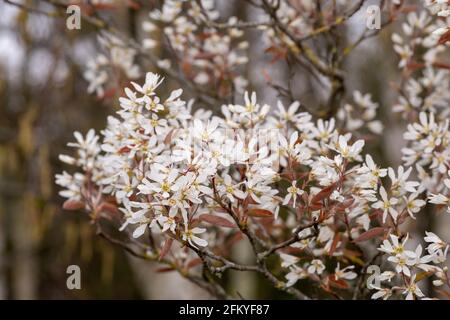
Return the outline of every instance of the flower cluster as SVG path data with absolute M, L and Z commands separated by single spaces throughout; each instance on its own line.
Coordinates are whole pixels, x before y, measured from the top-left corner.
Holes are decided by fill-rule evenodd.
M 134 49 L 126 46 L 122 40 L 106 32 L 98 37 L 99 42 L 104 50 L 108 52 L 108 54 L 100 54 L 94 59 L 87 63 L 87 69 L 84 73 L 84 77 L 89 83 L 88 92 L 91 93 L 95 92 L 98 97 L 103 97 L 110 90 L 114 90 L 122 84 L 130 79 L 137 79 L 140 75 L 140 71 L 139 66 L 135 64 L 135 60 L 137 53 Z
M 71 175 L 66 172 L 57 176 L 57 183 L 64 187 L 60 195 L 69 198 L 65 208 L 79 208 L 83 206 L 92 211 L 95 218 L 107 208 L 116 207 L 123 213 L 121 231 L 132 229 L 132 237 L 139 238 L 146 232 L 157 238 L 163 248 L 165 243 L 175 241 L 202 255 L 205 246 L 215 251 L 226 250 L 223 246 L 243 232 L 255 246 L 266 250 L 258 253 L 264 257 L 276 252 L 280 255 L 283 267 L 288 269 L 286 287 L 294 285 L 297 280 L 307 278 L 320 282 L 325 291 L 330 292 L 331 288 L 350 289 L 348 282 L 355 278 L 355 266 L 348 261 L 358 261 L 357 252 L 350 249 L 354 244 L 385 232 L 394 232 L 409 217 L 413 217 L 425 204 L 418 192 L 419 183 L 408 180 L 411 170 L 400 167 L 396 170 L 379 168 L 370 155 L 361 156 L 364 140 L 353 140 L 350 133 L 343 135 L 336 129 L 334 120 L 313 122 L 311 115 L 299 111 L 300 104 L 295 102 L 287 108 L 279 101 L 278 111 L 270 115 L 270 106 L 258 104 L 255 93 L 245 93 L 243 105 L 233 104 L 222 106 L 223 117 L 213 116 L 210 111 L 200 110 L 191 114 L 192 103 L 181 100 L 182 89 L 172 91 L 167 99 L 160 98 L 156 91 L 162 80 L 158 74 L 148 73 L 143 86 L 132 82 L 133 88 L 125 88 L 126 97 L 120 98 L 118 117 L 110 117 L 101 139 L 91 130 L 84 139 L 79 132 L 75 133 L 77 142 L 68 145 L 77 148 L 77 157 L 61 156 L 61 161 L 80 167 L 82 171 Z M 336 261 L 334 272 L 326 272 L 324 261 L 328 256 Z M 282 246 L 270 243 L 282 243 L 288 234 L 293 236 Z M 389 185 L 381 180 L 389 176 Z
M 447 272 L 449 268 L 445 265 L 449 244 L 444 242 L 435 234 L 427 231 L 424 240 L 428 245 L 424 255 L 422 245 L 418 244 L 414 250 L 408 250 L 410 243 L 408 234 L 401 239 L 392 233 L 388 239 L 385 239 L 378 250 L 387 256 L 387 260 L 393 265 L 395 271 L 385 271 L 379 274 L 375 275 L 374 282 L 377 284 L 370 284 L 369 287 L 377 291 L 372 295 L 372 299 L 387 299 L 393 295 L 403 294 L 406 300 L 411 300 L 415 298 L 427 299 L 417 283 L 424 279 L 433 276 L 432 284 L 437 287 L 445 285 L 449 286 L 449 281 Z
M 410 12 L 407 17 L 407 21 L 402 24 L 403 36 L 395 32 L 392 36 L 395 52 L 400 56 L 399 68 L 403 69 L 403 78 L 400 87 L 398 88 L 399 96 L 398 102 L 394 107 L 394 112 L 400 112 L 408 119 L 415 116 L 422 111 L 429 112 L 434 112 L 441 119 L 445 119 L 449 115 L 447 106 L 450 101 L 450 95 L 448 91 L 448 87 L 450 82 L 450 74 L 444 58 L 449 52 L 449 47 L 447 41 L 442 41 L 441 34 L 442 24 L 447 24 L 440 19 L 436 19 L 429 15 L 427 11 L 424 10 L 419 12 Z
M 378 103 L 374 102 L 370 94 L 363 94 L 358 91 L 353 91 L 353 97 L 354 103 L 346 103 L 343 108 L 340 109 L 337 114 L 337 119 L 343 123 L 343 127 L 350 132 L 364 133 L 362 129 L 367 128 L 369 134 L 381 134 L 383 127 L 382 123 L 378 120 L 376 120 L 378 106 Z
M 78 172 L 56 174 L 56 182 L 63 187 L 60 195 L 67 198 L 65 209 L 87 209 L 101 233 L 100 220 L 106 218 L 115 225 L 133 248 L 143 248 L 144 253 L 128 250 L 146 259 L 157 259 L 221 297 L 218 280 L 227 269 L 258 272 L 277 288 L 301 298 L 307 295 L 298 289 L 305 283 L 314 283 L 322 292 L 306 292 L 310 296 L 427 299 L 426 279 L 432 279 L 433 286 L 450 288 L 446 265 L 448 244 L 428 229 L 423 238 L 406 231 L 409 224 L 429 210 L 444 208 L 450 213 L 450 156 L 449 105 L 450 67 L 444 59 L 450 48 L 446 37 L 449 21 L 448 1 L 425 0 L 428 10 L 410 9 L 399 33 L 392 34 L 393 48 L 399 57 L 400 83 L 396 87 L 399 95 L 393 110 L 409 121 L 404 134 L 403 164 L 395 168 L 376 165 L 377 158 L 363 152 L 368 134 L 382 134 L 383 125 L 377 118 L 378 104 L 370 94 L 354 90 L 347 94 L 337 43 L 334 51 L 315 52 L 313 38 L 333 32 L 358 11 L 362 3 L 352 8 L 347 1 L 332 1 L 328 15 L 320 15 L 314 1 L 251 1 L 261 12 L 259 21 L 245 22 L 232 17 L 223 23 L 211 0 L 189 1 L 168 0 L 150 12 L 150 19 L 143 22 L 145 36 L 139 54 L 148 52 L 158 68 L 187 88 L 198 100 L 183 101 L 181 88 L 162 95 L 163 79 L 156 73 L 147 73 L 143 84 L 127 82 L 117 115 L 108 117 L 107 127 L 98 135 L 91 129 L 84 138 L 78 131 L 69 146 L 77 149 L 75 156 L 61 155 L 61 161 L 79 168 Z M 247 82 L 241 71 L 247 60 L 244 28 L 260 28 L 268 45 L 265 51 L 288 65 L 304 65 L 329 91 L 328 105 L 312 114 L 293 98 L 293 91 L 266 80 L 283 98 L 274 108 L 257 100 L 256 93 L 246 92 Z M 109 49 L 111 58 L 101 56 L 90 65 L 86 77 L 91 83 L 89 90 L 102 95 L 111 82 L 107 70 L 112 65 L 123 71 L 127 79 L 138 78 L 139 70 L 134 63 L 136 53 L 115 37 L 101 42 Z M 246 240 L 253 251 L 254 262 L 247 265 L 232 261 L 234 244 Z M 392 1 L 383 6 L 393 17 L 400 13 L 403 1 Z M 383 268 L 371 283 L 363 284 L 372 267 Z M 172 52 L 170 59 L 156 58 L 155 47 Z M 206 100 L 213 110 L 201 109 Z M 374 35 L 363 33 L 361 40 Z
M 450 17 L 450 2 L 447 0 L 425 0 L 425 4 L 428 8 L 432 14 L 435 14 L 440 17 L 446 18 Z M 435 32 L 436 35 L 441 36 L 449 32 L 450 30 L 450 24 L 447 19 L 447 23 L 442 24 Z
M 143 29 L 146 33 L 147 38 L 143 40 L 143 47 L 150 50 L 158 46 L 157 31 L 162 30 L 163 43 L 167 43 L 168 48 L 174 52 L 174 61 L 167 59 L 158 60 L 158 66 L 164 69 L 169 68 L 174 63 L 179 64 L 185 77 L 197 85 L 206 86 L 211 85 L 213 90 L 216 90 L 221 97 L 226 96 L 233 92 L 243 93 L 248 81 L 236 72 L 239 67 L 247 63 L 248 59 L 245 53 L 249 43 L 239 39 L 243 36 L 243 31 L 232 26 L 237 23 L 237 17 L 231 17 L 227 24 L 229 28 L 220 29 L 214 26 L 219 17 L 219 13 L 214 8 L 214 0 L 188 1 L 180 1 L 171 0 L 163 2 L 161 9 L 156 9 L 150 12 L 150 20 L 143 22 Z
M 291 35 L 302 37 L 309 35 L 314 30 L 315 14 L 315 6 L 312 0 L 302 0 L 295 3 L 292 3 L 288 1 L 280 1 L 278 10 L 276 12 L 277 17 L 288 29 Z M 264 30 L 265 39 L 268 44 L 270 49 L 273 54 L 285 54 L 288 52 L 298 53 L 299 49 L 293 38 L 286 34 L 270 26 L 262 26 L 261 29 Z

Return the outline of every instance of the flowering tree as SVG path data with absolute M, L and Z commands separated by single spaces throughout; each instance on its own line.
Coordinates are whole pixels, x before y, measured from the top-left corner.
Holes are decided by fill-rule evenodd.
M 366 298 L 424 299 L 423 286 L 427 282 L 436 287 L 431 298 L 450 297 L 450 284 L 446 262 L 449 244 L 430 231 L 412 236 L 408 231 L 409 222 L 430 210 L 450 210 L 449 66 L 444 58 L 448 53 L 450 7 L 447 0 L 428 0 L 416 5 L 407 5 L 402 0 L 381 1 L 379 6 L 385 18 L 378 29 L 367 29 L 352 43 L 343 43 L 346 23 L 364 7 L 366 1 L 291 1 L 247 0 L 259 13 L 255 22 L 221 17 L 211 1 L 167 1 L 150 12 L 150 19 L 143 23 L 144 38 L 141 43 L 128 39 L 111 27 L 105 27 L 101 42 L 106 52 L 88 64 L 85 76 L 90 83 L 89 90 L 104 98 L 124 85 L 124 92 L 117 115 L 108 117 L 106 128 L 98 135 L 91 129 L 85 136 L 75 131 L 76 141 L 67 145 L 76 149 L 75 155 L 60 155 L 61 160 L 78 168 L 77 172 L 56 174 L 56 183 L 62 186 L 61 196 L 66 197 L 65 210 L 86 209 L 99 235 L 140 258 L 157 261 L 220 298 L 230 297 L 223 275 L 229 270 L 257 272 L 276 288 L 300 299 L 321 298 L 355 299 Z M 381 168 L 364 150 L 365 142 L 382 133 L 383 125 L 377 118 L 378 105 L 369 94 L 349 90 L 345 82 L 344 62 L 348 53 L 367 39 L 377 36 L 388 24 L 402 22 L 402 33 L 392 34 L 393 47 L 398 56 L 401 81 L 395 88 L 399 100 L 393 108 L 409 123 L 403 138 L 409 143 L 402 151 L 404 164 L 396 168 Z M 242 37 L 249 29 L 256 29 L 265 42 L 265 50 L 274 60 L 309 73 L 321 84 L 327 98 L 315 109 L 294 100 L 292 87 L 284 88 L 274 82 L 270 74 L 264 73 L 265 84 L 275 89 L 286 103 L 278 102 L 276 108 L 258 102 L 255 92 L 249 92 L 244 67 L 249 61 L 248 44 Z M 242 264 L 232 260 L 231 253 L 238 242 L 247 242 L 252 248 L 253 264 Z M 140 56 L 147 58 L 159 74 L 148 72 L 142 82 L 138 81 L 143 71 L 137 60 Z M 161 88 L 169 78 L 182 88 L 164 94 Z M 86 15 L 87 22 L 102 25 L 102 20 L 94 15 Z

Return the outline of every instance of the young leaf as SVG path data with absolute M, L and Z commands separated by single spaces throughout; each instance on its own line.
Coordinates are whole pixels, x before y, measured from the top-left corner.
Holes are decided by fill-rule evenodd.
M 173 239 L 171 238 L 167 238 L 169 239 L 166 239 L 163 246 L 162 247 L 161 252 L 160 250 L 159 260 L 163 259 L 164 256 L 170 251 L 173 241 Z
M 450 29 L 448 29 L 446 33 L 443 34 L 440 38 L 438 43 L 441 45 L 441 44 L 445 44 L 446 42 L 450 41 Z
M 317 204 L 324 199 L 329 197 L 335 189 L 336 188 L 336 184 L 333 184 L 323 189 L 312 198 L 311 203 L 313 204 Z
M 375 227 L 363 233 L 353 241 L 356 242 L 360 242 L 369 240 L 378 236 L 384 233 L 385 231 L 386 230 L 382 227 Z
M 164 273 L 174 271 L 175 269 L 171 267 L 161 267 L 163 268 L 159 268 L 155 271 L 158 273 Z
M 251 209 L 247 211 L 247 214 L 248 216 L 265 218 L 272 217 L 273 215 L 273 213 L 271 211 L 263 209 Z
M 236 226 L 234 223 L 227 219 L 222 217 L 210 214 L 203 214 L 199 216 L 199 220 L 213 224 L 221 227 L 230 228 L 235 228 Z
M 346 289 L 349 287 L 347 282 L 345 280 L 341 279 L 336 279 L 335 275 L 332 275 L 328 277 L 331 286 L 341 289 Z
M 83 202 L 77 200 L 69 199 L 65 201 L 63 205 L 63 209 L 68 210 L 77 210 L 84 209 L 85 206 Z

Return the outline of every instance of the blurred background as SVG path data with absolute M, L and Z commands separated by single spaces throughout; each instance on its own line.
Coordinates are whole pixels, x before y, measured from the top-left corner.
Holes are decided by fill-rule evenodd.
M 86 132 L 90 127 L 100 131 L 106 124 L 106 116 L 114 112 L 122 89 L 110 92 L 106 98 L 97 98 L 95 94 L 87 94 L 88 84 L 83 76 L 86 69 L 86 62 L 94 58 L 102 49 L 97 40 L 98 31 L 83 22 L 81 30 L 67 30 L 65 19 L 23 10 L 7 1 L 0 0 L 0 299 L 67 299 L 146 298 L 150 299 L 177 298 L 208 298 L 207 294 L 185 282 L 177 275 L 157 272 L 157 266 L 135 260 L 121 250 L 96 237 L 87 217 L 81 212 L 69 212 L 62 210 L 63 199 L 58 196 L 58 188 L 54 183 L 54 175 L 68 168 L 58 160 L 58 154 L 69 152 L 66 143 L 73 140 L 72 131 Z M 394 25 L 364 43 L 346 58 L 345 66 L 348 94 L 357 89 L 364 93 L 369 92 L 380 107 L 380 117 L 386 128 L 380 138 L 370 142 L 366 150 L 374 155 L 384 166 L 400 164 L 403 126 L 397 116 L 391 113 L 391 106 L 395 98 L 389 86 L 397 80 L 397 61 L 390 42 L 390 32 L 399 26 Z M 261 73 L 261 69 L 270 69 L 272 78 L 283 84 L 291 70 L 282 63 L 270 64 L 270 57 L 264 54 L 264 44 L 258 31 L 250 31 L 245 34 L 250 44 L 249 53 L 250 60 L 244 72 L 249 81 L 249 87 L 257 92 L 260 100 L 274 105 L 278 97 L 276 91 L 267 87 Z M 136 39 L 140 38 L 141 21 L 157 1 L 125 1 L 115 1 L 113 7 L 105 7 L 99 12 L 124 33 Z M 308 75 L 299 73 L 292 85 L 295 98 L 313 107 L 322 99 L 320 88 L 312 88 L 312 81 Z M 232 284 L 244 297 L 269 297 L 262 291 L 257 278 L 245 273 L 232 277 Z M 239 15 L 243 19 L 256 15 L 243 0 L 218 2 L 221 16 Z M 442 233 L 450 224 L 443 216 L 423 219 L 420 215 L 415 229 L 435 230 Z M 74 264 L 81 267 L 82 290 L 68 290 L 66 286 L 66 267 Z M 365 24 L 364 13 L 353 17 L 346 31 L 349 38 L 356 37 Z M 47 11 L 52 7 L 43 1 L 15 1 L 14 2 Z M 143 71 L 155 71 L 140 61 Z M 135 10 L 129 3 L 139 3 L 139 10 Z M 176 290 L 181 286 L 189 286 L 190 290 Z

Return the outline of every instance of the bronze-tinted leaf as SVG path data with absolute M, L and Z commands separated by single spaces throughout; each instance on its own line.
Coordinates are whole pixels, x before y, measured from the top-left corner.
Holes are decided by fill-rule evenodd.
M 340 235 L 337 231 L 334 236 L 332 244 L 329 251 L 329 255 L 332 256 L 334 253 L 336 249 L 340 239 Z
M 99 209 L 100 211 L 104 211 L 112 214 L 115 215 L 119 214 L 119 209 L 118 211 L 117 205 L 116 205 L 112 203 L 104 202 L 100 205 Z
M 169 239 L 166 239 L 163 246 L 162 247 L 161 252 L 160 250 L 159 260 L 163 259 L 166 254 L 170 251 L 173 241 L 173 239 L 171 238 L 167 238 Z
M 169 132 L 164 139 L 164 143 L 166 144 L 170 144 L 172 140 L 172 136 L 174 132 L 173 128 L 172 130 L 169 131 Z
M 444 33 L 440 38 L 438 43 L 440 44 L 444 44 L 449 41 L 450 41 L 450 29 L 448 29 L 447 32 Z
M 348 288 L 348 284 L 345 280 L 341 279 L 336 279 L 335 275 L 331 275 L 329 278 L 329 282 L 331 286 L 341 289 L 346 289 Z
M 322 209 L 323 208 L 323 204 L 319 203 L 312 203 L 309 207 L 310 210 L 313 211 L 317 211 Z
M 82 202 L 77 200 L 69 199 L 65 201 L 63 205 L 63 209 L 68 210 L 78 210 L 83 209 L 85 208 L 85 204 Z
M 246 212 L 248 216 L 265 218 L 272 217 L 273 215 L 273 213 L 271 211 L 263 209 L 251 209 Z
M 159 268 L 155 271 L 159 273 L 164 273 L 174 271 L 175 269 L 171 267 L 161 267 L 163 268 Z
M 336 184 L 333 184 L 323 189 L 312 198 L 311 203 L 314 204 L 320 203 L 323 200 L 329 197 L 335 189 L 336 188 Z
M 369 240 L 378 236 L 384 233 L 385 231 L 386 230 L 382 227 L 375 227 L 363 233 L 353 241 L 358 242 L 360 242 Z
M 335 207 L 337 212 L 345 212 L 345 210 L 351 206 L 355 201 L 356 200 L 352 197 L 350 198 L 345 199 L 342 203 L 338 203 Z
M 233 222 L 225 218 L 218 216 L 210 214 L 203 214 L 199 216 L 199 220 L 206 222 L 222 227 L 230 228 L 234 228 L 237 226 Z

